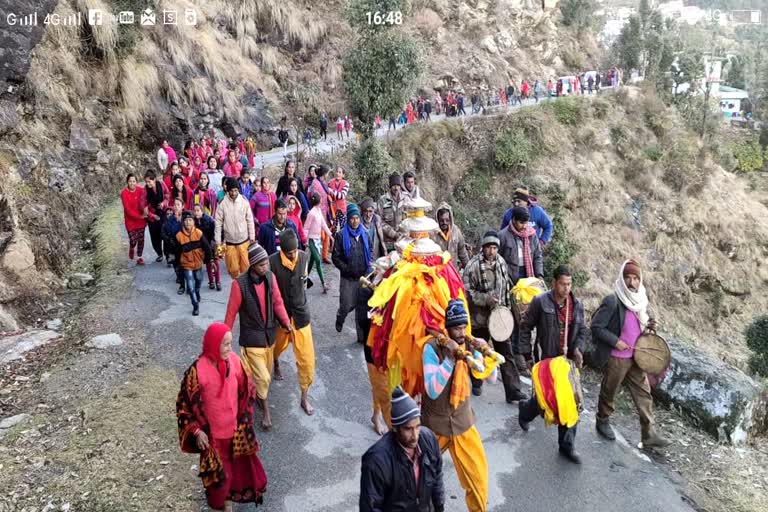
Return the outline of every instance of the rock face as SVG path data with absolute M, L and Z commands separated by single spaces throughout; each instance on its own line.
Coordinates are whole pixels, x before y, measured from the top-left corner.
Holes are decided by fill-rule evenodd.
M 2 439 L 12 428 L 16 426 L 27 422 L 31 418 L 29 414 L 20 414 L 5 418 L 0 422 L 0 439 Z
M 768 393 L 749 377 L 717 360 L 674 338 L 668 338 L 668 342 L 672 351 L 673 359 L 667 378 L 654 390 L 656 397 L 678 409 L 698 423 L 702 428 L 722 441 L 738 444 L 743 443 L 752 436 L 762 433 L 766 425 L 766 404 Z
M 20 275 L 29 269 L 34 267 L 35 259 L 31 246 L 27 238 L 23 236 L 15 236 L 8 246 L 2 258 L 2 267 L 7 270 L 15 274 Z

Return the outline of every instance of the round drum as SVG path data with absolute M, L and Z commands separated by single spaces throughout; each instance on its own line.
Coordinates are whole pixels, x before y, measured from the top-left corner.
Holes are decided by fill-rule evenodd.
M 511 310 L 504 306 L 496 306 L 491 312 L 488 323 L 489 334 L 494 341 L 505 341 L 509 339 L 513 332 L 515 320 Z
M 658 374 L 667 369 L 671 361 L 671 352 L 666 341 L 654 332 L 646 331 L 638 338 L 634 348 L 634 359 L 637 365 L 645 372 L 651 374 Z

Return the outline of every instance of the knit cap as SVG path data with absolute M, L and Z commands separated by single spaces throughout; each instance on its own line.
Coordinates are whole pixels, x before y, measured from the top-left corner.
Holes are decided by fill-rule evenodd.
M 347 212 L 346 214 L 347 218 L 354 216 L 356 216 L 360 217 L 360 211 L 359 207 L 355 204 L 348 204 L 347 207 Z
M 288 228 L 280 233 L 279 237 L 280 243 L 280 247 L 283 252 L 289 252 L 298 249 L 298 239 L 293 229 Z
M 264 260 L 268 259 L 268 255 L 265 249 L 258 243 L 254 242 L 248 246 L 248 253 L 249 265 L 252 266 Z
M 639 264 L 633 259 L 628 259 L 624 265 L 623 274 L 623 278 L 630 274 L 634 274 L 639 278 L 641 278 L 641 268 Z
M 499 247 L 500 243 L 497 232 L 492 230 L 488 230 L 484 235 L 481 242 L 481 246 L 485 246 L 490 244 Z
M 398 174 L 391 174 L 388 181 L 390 187 L 394 186 L 398 186 L 402 184 L 402 179 L 400 175 Z
M 514 220 L 522 222 L 526 222 L 530 219 L 530 215 L 528 211 L 525 207 L 514 207 L 512 211 L 512 220 Z
M 449 301 L 445 314 L 446 319 L 445 324 L 446 328 L 450 328 L 462 325 L 468 325 L 469 321 L 469 317 L 463 301 L 459 299 L 454 299 Z
M 415 418 L 420 417 L 420 409 L 414 400 L 398 386 L 393 391 L 391 401 L 391 425 L 395 427 L 403 425 Z

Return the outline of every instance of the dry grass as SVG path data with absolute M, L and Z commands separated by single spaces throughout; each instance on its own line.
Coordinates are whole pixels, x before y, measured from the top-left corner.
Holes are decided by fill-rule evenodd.
M 103 14 L 102 19 L 102 23 L 97 25 L 88 25 L 92 39 L 86 42 L 96 48 L 104 54 L 104 60 L 112 60 L 115 56 L 115 51 L 118 39 L 117 32 L 118 26 L 116 21 L 110 14 L 112 10 L 111 6 L 102 0 L 77 0 L 77 7 L 87 21 L 89 10 L 94 9 L 101 10 Z
M 413 16 L 413 24 L 420 33 L 428 40 L 436 40 L 438 31 L 443 27 L 443 22 L 439 15 L 433 10 L 426 7 L 415 12 Z

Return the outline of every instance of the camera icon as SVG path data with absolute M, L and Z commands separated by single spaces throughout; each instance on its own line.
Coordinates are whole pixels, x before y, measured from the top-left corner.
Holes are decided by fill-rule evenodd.
M 193 9 L 189 8 L 185 10 L 184 20 L 186 25 L 196 25 L 197 23 L 197 13 L 195 9 Z

